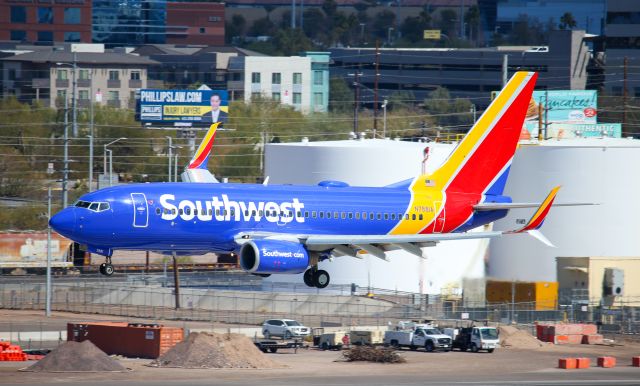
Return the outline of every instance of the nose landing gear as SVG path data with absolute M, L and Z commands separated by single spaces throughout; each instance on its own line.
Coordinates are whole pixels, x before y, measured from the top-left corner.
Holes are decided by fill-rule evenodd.
M 328 272 L 323 270 L 318 270 L 317 266 L 313 266 L 313 267 L 304 272 L 303 279 L 305 284 L 310 287 L 315 287 L 320 289 L 324 288 L 328 286 L 330 282 L 330 276 Z
M 99 268 L 100 273 L 103 275 L 107 276 L 111 276 L 114 274 L 115 270 L 111 262 L 111 257 L 106 257 L 106 262 L 101 264 Z

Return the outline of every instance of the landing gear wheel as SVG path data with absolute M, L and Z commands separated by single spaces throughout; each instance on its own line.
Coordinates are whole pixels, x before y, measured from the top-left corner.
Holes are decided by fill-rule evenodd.
M 102 275 L 106 275 L 105 273 L 105 269 L 106 263 L 101 263 L 99 267 L 99 271 Z
M 304 283 L 309 287 L 315 287 L 313 279 L 313 273 L 312 269 L 309 269 L 304 272 L 303 279 Z
M 318 270 L 313 273 L 313 282 L 314 286 L 321 289 L 327 287 L 330 282 L 330 278 L 329 273 L 323 270 Z
M 105 264 L 104 271 L 104 273 L 103 274 L 107 276 L 111 276 L 114 274 L 115 270 L 112 264 Z

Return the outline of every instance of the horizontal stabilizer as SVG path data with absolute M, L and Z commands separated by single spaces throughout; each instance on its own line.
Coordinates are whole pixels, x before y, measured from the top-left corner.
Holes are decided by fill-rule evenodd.
M 473 206 L 475 211 L 483 211 L 504 210 L 524 208 L 535 208 L 539 207 L 543 203 L 480 203 Z M 596 203 L 557 203 L 553 205 L 556 207 L 585 206 L 592 205 L 599 205 Z
M 521 233 L 525 232 L 539 229 L 542 225 L 552 206 L 560 186 L 556 186 L 558 187 L 553 188 L 534 214 L 530 219 L 525 226 L 517 230 L 511 231 L 506 233 Z

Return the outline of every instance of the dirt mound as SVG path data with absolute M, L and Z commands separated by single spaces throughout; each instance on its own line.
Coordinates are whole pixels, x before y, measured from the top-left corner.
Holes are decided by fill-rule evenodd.
M 164 367 L 197 368 L 278 368 L 283 366 L 266 357 L 254 344 L 248 337 L 239 334 L 191 333 L 186 340 L 179 343 L 150 364 L 151 366 Z
M 33 365 L 25 369 L 25 371 L 40 372 L 122 372 L 127 370 L 126 368 L 98 348 L 91 342 L 87 340 L 82 342 L 69 341 L 64 343 Z
M 528 349 L 536 349 L 544 346 L 544 344 L 528 332 L 512 326 L 499 326 L 500 340 L 500 345 L 505 348 Z

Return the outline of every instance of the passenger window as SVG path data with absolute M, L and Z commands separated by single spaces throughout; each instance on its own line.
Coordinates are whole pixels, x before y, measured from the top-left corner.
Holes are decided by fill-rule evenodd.
M 338 219 L 339 217 L 339 212 L 334 212 L 334 219 Z
M 88 209 L 94 211 L 98 211 L 99 203 L 91 203 Z
M 179 209 L 178 211 L 179 215 L 182 215 L 183 213 L 183 209 Z
M 384 220 L 389 220 L 389 215 L 390 214 L 386 213 L 384 215 Z
M 374 218 L 374 213 L 372 212 L 369 213 L 369 218 L 370 220 L 374 220 L 375 216 Z
M 235 210 L 233 209 L 230 210 L 230 215 L 231 217 L 235 217 Z
M 346 213 L 344 212 L 341 213 L 341 218 L 344 219 L 346 219 Z
M 301 218 L 302 216 L 302 212 L 300 211 L 298 211 L 296 215 L 297 218 Z
M 396 219 L 396 214 L 394 213 L 391 214 L 391 219 L 394 220 Z
M 251 212 L 251 216 L 254 217 L 256 216 L 256 211 L 254 210 L 252 211 Z
M 225 209 L 223 209 L 222 212 L 224 216 L 227 216 L 227 210 Z
M 324 218 L 324 212 L 320 211 L 319 214 L 319 218 L 322 218 L 320 219 Z
M 408 213 L 405 215 L 405 219 L 408 220 L 409 220 L 409 216 L 410 217 Z
M 305 218 L 309 218 L 309 212 L 307 211 L 305 211 Z
M 220 214 L 220 209 L 216 209 L 215 214 L 217 216 L 221 215 Z
M 293 211 L 289 211 L 288 213 L 288 217 L 293 218 Z
M 326 214 L 326 218 L 329 219 L 331 218 L 331 212 L 328 212 L 327 210 Z
M 264 210 L 259 210 L 258 212 L 260 217 L 262 217 L 264 212 L 262 211 Z
M 367 219 L 367 214 L 366 212 L 362 212 L 362 219 L 365 220 Z
M 359 220 L 360 218 L 360 212 L 356 212 L 355 215 L 356 220 Z
M 423 220 L 423 214 L 419 214 L 419 220 Z
M 245 216 L 249 216 L 249 210 L 245 210 L 244 213 Z
M 159 215 L 161 214 L 161 209 L 160 208 L 156 208 L 156 214 Z
M 197 215 L 198 214 L 198 210 L 196 209 L 194 209 L 193 212 L 194 215 Z
M 171 214 L 175 215 L 177 213 L 176 209 L 171 209 Z
M 412 220 L 416 220 L 416 214 L 414 214 L 416 213 L 412 214 Z
M 184 208 L 184 212 L 186 215 L 190 215 L 191 213 L 191 209 L 187 207 L 188 208 Z
M 312 211 L 312 218 L 316 218 L 317 214 L 317 212 L 316 211 Z
M 211 216 L 212 214 L 212 209 L 208 209 L 208 215 Z
M 381 220 L 382 218 L 382 217 L 381 213 L 378 213 L 377 216 L 377 220 Z

